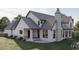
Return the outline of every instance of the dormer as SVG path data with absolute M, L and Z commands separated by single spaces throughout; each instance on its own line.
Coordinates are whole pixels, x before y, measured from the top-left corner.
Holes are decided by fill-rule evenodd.
M 40 20 L 39 19 L 38 24 L 40 28 L 44 23 L 45 25 L 46 20 L 42 19 L 44 20 Z

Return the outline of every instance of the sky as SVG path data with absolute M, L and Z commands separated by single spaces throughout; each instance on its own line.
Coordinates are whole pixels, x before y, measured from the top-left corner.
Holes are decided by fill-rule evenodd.
M 15 16 L 16 17 L 19 13 L 20 14 L 23 16 L 26 16 L 29 10 L 30 10 L 43 13 L 51 15 L 56 15 L 54 13 L 56 12 L 56 8 L 0 8 L 0 18 L 4 16 L 8 17 L 10 20 L 11 22 Z M 79 8 L 60 8 L 60 12 L 68 16 L 72 16 L 72 19 L 73 17 L 75 24 L 79 19 Z

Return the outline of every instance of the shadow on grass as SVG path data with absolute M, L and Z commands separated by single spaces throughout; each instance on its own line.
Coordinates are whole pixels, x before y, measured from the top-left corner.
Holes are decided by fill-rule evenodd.
M 48 43 L 38 43 L 28 42 L 22 41 L 15 39 L 14 40 L 19 46 L 22 50 L 28 50 L 33 49 L 46 50 L 72 50 L 71 46 L 72 42 L 71 40 L 64 40 L 60 42 Z

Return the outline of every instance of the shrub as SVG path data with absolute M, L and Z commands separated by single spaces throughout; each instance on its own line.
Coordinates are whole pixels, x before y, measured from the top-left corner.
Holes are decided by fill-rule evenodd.
M 10 36 L 9 37 L 9 38 L 13 38 L 13 35 L 12 35 Z
M 18 36 L 14 36 L 14 39 L 18 38 L 16 37 Z
M 79 31 L 74 31 L 72 36 L 73 38 L 74 39 L 79 41 Z
M 23 40 L 23 37 L 19 37 L 19 40 Z
M 23 41 L 26 41 L 26 39 L 23 39 Z
M 2 36 L 8 38 L 8 34 L 5 34 Z

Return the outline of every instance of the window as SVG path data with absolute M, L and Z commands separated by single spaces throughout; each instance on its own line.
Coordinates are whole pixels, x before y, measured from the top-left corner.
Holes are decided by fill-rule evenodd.
M 38 20 L 38 25 L 41 25 L 45 23 L 47 21 L 45 20 L 40 20 L 39 22 Z
M 65 37 L 68 37 L 68 31 L 65 31 Z
M 41 20 L 41 24 L 44 24 L 46 21 L 47 20 Z
M 33 31 L 33 38 L 37 38 L 38 36 L 38 32 L 35 28 Z
M 40 25 L 40 21 L 38 21 L 38 25 Z
M 48 30 L 43 30 L 43 38 L 48 38 Z
M 63 32 L 63 38 L 64 36 L 64 30 Z
M 69 38 L 71 35 L 71 31 L 69 31 Z
M 18 31 L 20 32 L 18 33 L 23 34 L 23 31 L 21 30 Z
M 57 37 L 56 36 L 55 30 L 53 30 L 53 38 Z

